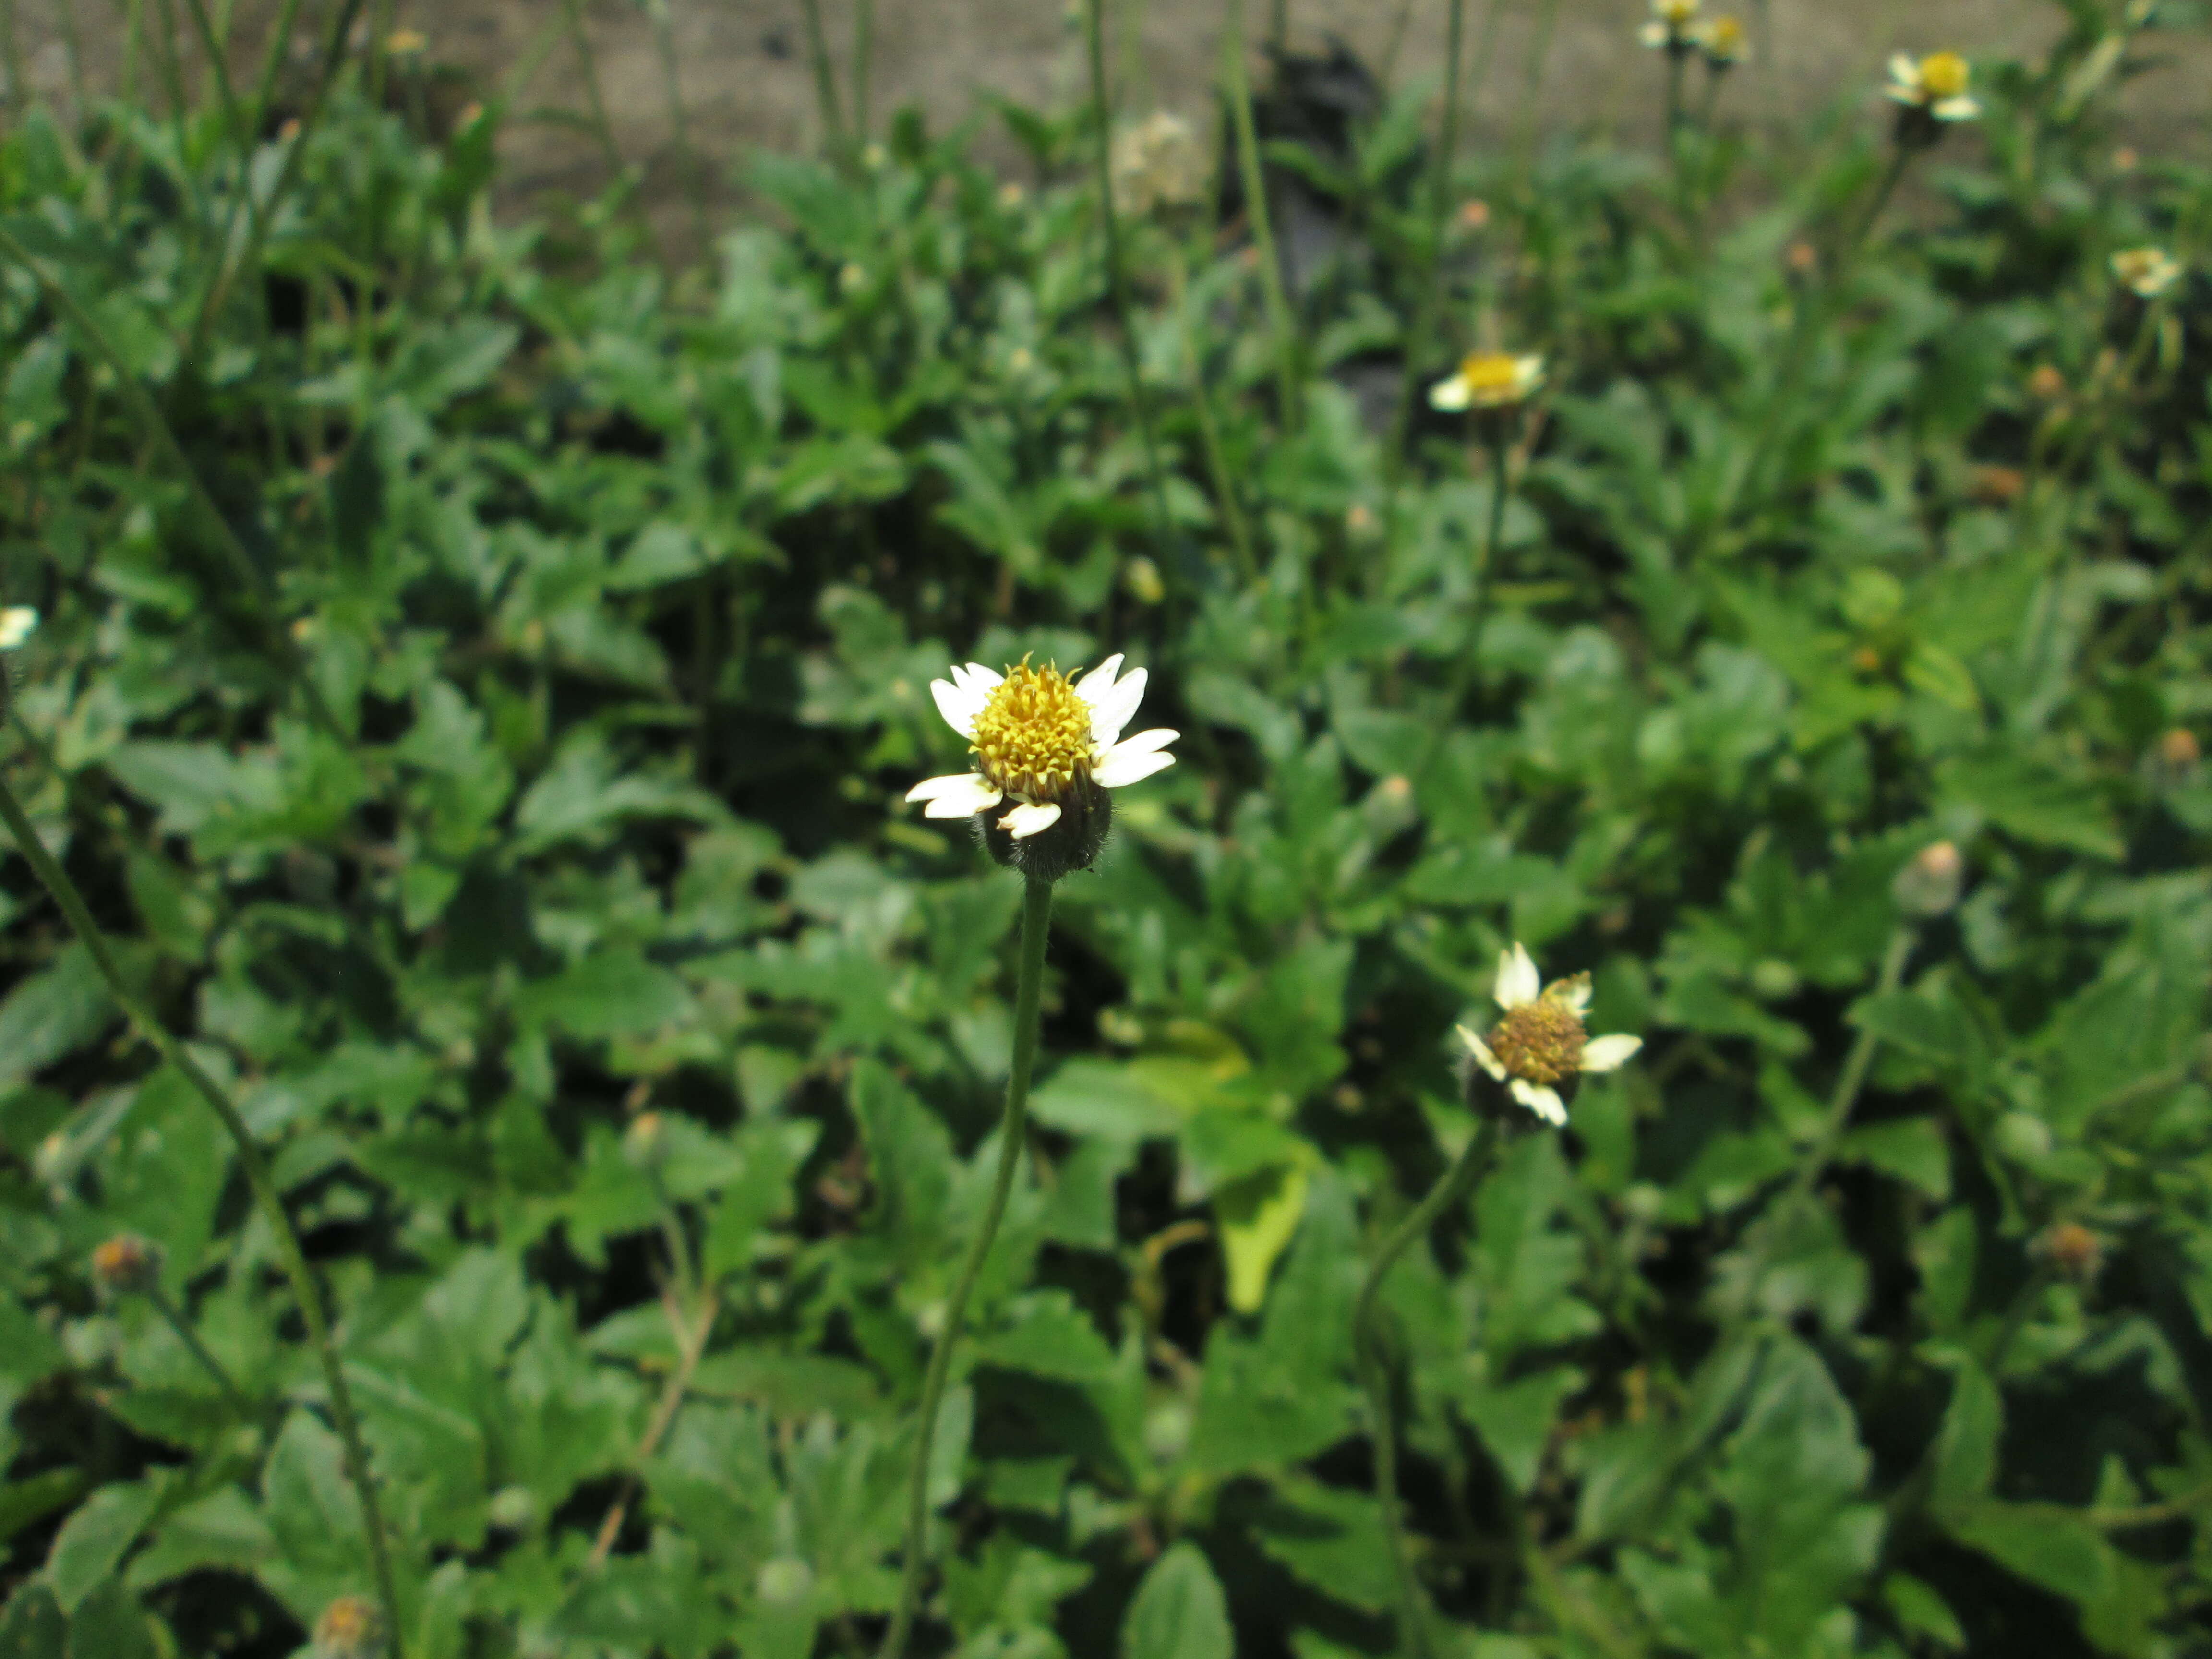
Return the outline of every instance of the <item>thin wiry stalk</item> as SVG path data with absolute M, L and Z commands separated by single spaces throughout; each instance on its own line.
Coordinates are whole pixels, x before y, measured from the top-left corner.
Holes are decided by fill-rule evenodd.
M 307 106 L 299 121 L 299 130 L 288 144 L 265 206 L 249 224 L 243 249 L 236 258 L 222 258 L 199 307 L 182 360 L 186 365 L 196 362 L 206 344 L 211 325 L 238 275 L 257 267 L 270 222 L 277 215 L 321 118 L 330 90 L 346 55 L 348 40 L 362 0 L 343 0 L 326 43 L 324 59 Z M 235 202 L 220 246 L 227 255 L 240 208 Z M 250 172 L 239 193 L 240 203 L 252 198 Z
M 152 396 L 121 357 L 95 319 L 65 285 L 3 227 L 0 227 L 0 252 L 31 273 L 50 301 L 113 373 L 117 387 L 136 418 L 145 440 L 161 453 L 184 483 L 194 507 L 234 575 L 258 602 L 258 616 L 271 653 L 296 679 L 312 718 L 327 732 L 343 739 L 343 732 L 313 681 L 302 673 L 298 649 L 275 618 L 275 596 L 269 581 L 221 510 Z
M 1282 279 L 1281 268 L 1267 197 L 1249 88 L 1242 0 L 1229 0 L 1223 45 L 1223 82 L 1231 112 L 1241 181 L 1259 261 L 1264 300 L 1276 349 L 1279 428 L 1286 433 L 1297 429 L 1299 405 L 1299 344 Z
M 854 143 L 864 145 L 869 136 L 871 123 L 871 90 L 874 9 L 873 0 L 855 0 L 853 54 L 851 66 L 853 89 Z
M 1463 1197 L 1483 1170 L 1496 1136 L 1496 1109 L 1503 1109 L 1503 1101 L 1492 1101 L 1462 1152 L 1425 1198 L 1386 1238 L 1370 1266 L 1354 1304 L 1352 1324 L 1355 1357 L 1370 1404 L 1374 1448 L 1376 1497 L 1382 1513 L 1398 1598 L 1400 1644 L 1416 1659 L 1423 1659 L 1431 1649 L 1421 1590 L 1406 1551 L 1397 1486 L 1395 1416 L 1389 1376 L 1375 1326 L 1382 1285 L 1397 1261 L 1415 1242 L 1425 1238 L 1436 1222 Z
M 1425 378 L 1442 303 L 1442 264 L 1452 170 L 1456 152 L 1461 100 L 1464 0 L 1448 0 L 1444 107 L 1438 146 L 1429 179 L 1428 229 L 1413 326 L 1407 344 L 1398 406 L 1383 463 L 1388 526 L 1395 532 L 1396 494 L 1403 474 L 1407 448 L 1419 388 Z
M 675 155 L 685 177 L 690 206 L 695 243 L 703 251 L 707 241 L 707 219 L 703 176 L 691 142 L 680 85 L 678 57 L 675 42 L 672 0 L 649 0 L 648 7 L 659 58 Z
M 928 1516 L 928 1479 L 938 1416 L 966 1307 L 1006 1210 L 1026 1134 L 1026 1101 L 1039 1038 L 1039 1012 L 1053 890 L 1051 882 L 1030 877 L 1025 882 L 1012 1061 L 1005 1109 L 1000 1125 L 998 1163 L 983 1219 L 969 1247 L 945 1308 L 944 1327 L 925 1375 L 908 1491 L 908 1513 L 899 1598 L 877 1659 L 902 1659 L 916 1614 Z
M 198 1091 L 228 1133 L 257 1206 L 271 1234 L 324 1375 L 332 1422 L 343 1445 L 344 1472 L 362 1505 L 371 1568 L 385 1616 L 391 1659 L 404 1659 L 397 1595 L 387 1538 L 367 1452 L 322 1296 L 270 1170 L 241 1115 L 226 1091 L 145 1006 L 129 985 L 77 889 L 44 845 L 4 777 L 0 777 L 0 817 L 37 878 L 59 907 L 106 982 L 111 995 L 142 1036 Z
M 145 1287 L 147 1298 L 196 1360 L 217 1385 L 231 1409 L 241 1416 L 246 1415 L 250 1407 L 227 1370 L 207 1347 L 173 1302 L 157 1284 Z
M 608 118 L 596 69 L 595 55 L 586 35 L 580 0 L 562 0 L 565 21 L 581 68 L 588 118 L 609 169 L 611 180 L 619 180 L 625 167 Z
M 821 15 L 820 0 L 799 0 L 806 36 L 809 58 L 815 83 L 818 118 L 822 125 L 826 147 L 841 166 L 849 166 L 851 158 L 836 80 L 835 66 L 830 54 Z
M 1164 569 L 1169 568 L 1170 525 L 1160 452 L 1150 405 L 1145 393 L 1133 306 L 1130 301 L 1117 209 L 1112 188 L 1110 110 L 1106 91 L 1103 17 L 1104 0 L 1088 0 L 1086 40 L 1095 130 L 1094 159 L 1100 203 L 1108 286 L 1130 400 L 1143 445 L 1153 516 L 1155 548 Z
M 1249 584 L 1259 574 L 1255 554 L 1227 457 L 1213 401 L 1204 370 L 1200 331 L 1189 313 L 1187 277 L 1182 253 L 1178 248 L 1171 267 L 1172 300 L 1182 338 L 1184 357 L 1206 459 L 1227 534 L 1242 576 Z

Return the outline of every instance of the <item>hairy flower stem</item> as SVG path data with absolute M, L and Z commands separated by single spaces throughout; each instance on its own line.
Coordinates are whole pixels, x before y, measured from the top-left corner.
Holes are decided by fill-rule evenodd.
M 1095 161 L 1109 300 L 1114 312 L 1129 398 L 1143 445 L 1154 524 L 1155 551 L 1164 570 L 1178 568 L 1170 558 L 1170 532 L 1159 447 L 1149 403 L 1146 396 L 1116 206 L 1112 189 L 1111 125 L 1105 72 L 1103 0 L 1089 0 L 1086 8 L 1086 47 L 1095 130 Z
M 1014 1047 L 1000 1137 L 999 1159 L 985 1214 L 963 1261 L 945 1310 L 943 1327 L 925 1376 L 908 1485 L 908 1508 L 900 1591 L 894 1618 L 878 1651 L 878 1659 L 902 1659 L 916 1615 L 927 1520 L 929 1473 L 939 1409 L 967 1304 L 1006 1210 L 1025 1138 L 1027 1096 L 1039 1038 L 1039 1012 L 1053 889 L 1051 882 L 1033 877 L 1026 880 L 1014 1023 Z
M 1399 1601 L 1399 1644 L 1415 1659 L 1422 1659 L 1431 1651 L 1425 1605 L 1405 1545 L 1397 1486 L 1396 1430 L 1389 1377 L 1375 1327 L 1381 1286 L 1399 1258 L 1466 1194 L 1486 1166 L 1496 1137 L 1497 1113 L 1507 1105 L 1500 1092 L 1453 1164 L 1422 1200 L 1386 1238 L 1370 1266 L 1354 1304 L 1352 1327 L 1355 1356 L 1372 1418 L 1376 1496 L 1382 1515 Z M 1498 1093 L 1487 1078 L 1477 1073 L 1479 1087 Z
M 270 1229 L 324 1373 L 333 1423 L 342 1442 L 345 1472 L 362 1504 L 372 1570 L 385 1617 L 391 1659 L 403 1659 L 399 1614 L 386 1534 L 358 1423 L 322 1296 L 274 1180 L 248 1127 L 225 1091 L 143 1003 L 124 979 L 109 946 L 74 884 L 45 847 L 5 779 L 0 777 L 0 817 L 39 880 L 61 908 L 120 1007 L 142 1036 L 188 1080 L 219 1118 L 232 1139 L 254 1200 Z

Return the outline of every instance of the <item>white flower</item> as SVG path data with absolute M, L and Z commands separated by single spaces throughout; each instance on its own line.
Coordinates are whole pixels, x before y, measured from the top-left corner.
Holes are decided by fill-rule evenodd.
M 1650 0 L 1651 20 L 1642 25 L 1638 33 L 1644 46 L 1653 48 L 1670 48 L 1677 52 L 1686 51 L 1693 42 L 1693 21 L 1699 8 L 1699 0 Z
M 1560 1127 L 1568 1121 L 1565 1103 L 1556 1086 L 1583 1074 L 1614 1071 L 1641 1049 L 1642 1038 L 1630 1034 L 1588 1038 L 1582 1021 L 1591 995 L 1587 975 L 1577 975 L 1540 988 L 1538 971 L 1524 946 L 1517 943 L 1501 954 L 1493 994 L 1503 1015 L 1486 1041 L 1463 1025 L 1457 1030 L 1480 1066 L 1494 1080 L 1507 1086 L 1515 1099 L 1549 1123 Z
M 0 651 L 13 650 L 21 646 L 37 629 L 40 619 L 38 611 L 29 607 L 12 606 L 0 609 Z
M 1077 680 L 1062 677 L 1054 666 L 1033 671 L 1025 661 L 1002 675 L 978 663 L 953 667 L 951 680 L 933 681 L 932 692 L 945 720 L 970 744 L 974 770 L 924 780 L 907 793 L 908 801 L 926 801 L 928 818 L 954 818 L 994 811 L 1010 797 L 1017 803 L 996 823 L 1018 841 L 1033 836 L 1061 820 L 1064 806 L 1082 789 L 1121 787 L 1163 770 L 1175 761 L 1165 749 L 1180 733 L 1159 727 L 1122 739 L 1119 734 L 1133 716 L 1145 690 L 1148 672 L 1142 668 L 1117 679 L 1124 655 L 1116 653 Z
M 1472 354 L 1462 361 L 1456 371 L 1431 387 L 1429 399 L 1432 408 L 1447 412 L 1508 407 L 1523 402 L 1545 383 L 1545 366 L 1543 356 L 1492 352 Z
M 1974 119 L 1981 112 L 1980 103 L 1967 94 L 1972 65 L 1958 53 L 1943 50 L 1918 59 L 1901 52 L 1890 58 L 1890 82 L 1886 94 L 1891 100 L 1909 107 L 1924 110 L 1938 122 L 1959 122 Z
M 2114 252 L 2109 263 L 2115 278 L 2143 300 L 2153 300 L 2166 293 L 2179 280 L 2185 268 L 2161 247 L 2146 246 Z

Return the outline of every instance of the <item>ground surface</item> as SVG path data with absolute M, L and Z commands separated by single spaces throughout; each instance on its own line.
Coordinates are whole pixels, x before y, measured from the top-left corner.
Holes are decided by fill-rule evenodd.
M 711 169 L 738 160 L 752 145 L 806 146 L 820 133 L 798 0 L 580 0 L 613 139 L 627 160 L 648 163 L 656 195 L 678 192 L 666 82 L 653 13 L 665 5 L 690 136 Z M 2027 0 L 1745 0 L 1757 57 L 1729 89 L 1728 103 L 1743 117 L 1781 122 L 1856 95 L 1872 107 L 1888 52 L 1954 46 L 1973 55 L 2033 52 L 2054 32 L 2059 9 Z M 1473 108 L 1473 142 L 1499 143 L 1522 131 L 1592 124 L 1632 131 L 1656 123 L 1657 66 L 1634 42 L 1639 0 L 1467 0 L 1470 58 L 1480 73 Z M 940 123 L 972 112 L 985 92 L 1048 105 L 1079 92 L 1082 66 L 1076 11 L 1060 0 L 876 0 L 871 100 L 875 116 L 916 100 Z M 520 101 L 543 111 L 584 112 L 586 81 L 556 0 L 368 0 L 368 9 L 422 33 L 433 59 L 497 80 L 548 46 Z M 1217 63 L 1225 0 L 1110 0 L 1118 100 L 1126 110 L 1161 105 L 1202 116 Z M 92 84 L 112 86 L 123 70 L 130 10 L 158 19 L 165 0 L 12 0 L 24 78 L 36 93 L 65 96 L 72 81 L 62 8 L 74 7 L 82 71 Z M 1291 42 L 1310 47 L 1332 33 L 1398 79 L 1435 71 L 1442 60 L 1445 0 L 1288 0 Z M 2203 149 L 2212 131 L 2212 37 L 2194 30 L 2154 37 L 2170 62 L 2136 80 L 2125 100 L 2133 139 L 2147 149 Z M 587 187 L 605 168 L 601 150 L 581 126 L 544 119 L 509 127 L 506 195 Z M 854 0 L 823 0 L 826 28 L 848 96 Z M 277 7 L 270 0 L 230 0 L 240 40 L 259 37 Z M 1245 0 L 1251 35 L 1267 33 L 1273 0 Z

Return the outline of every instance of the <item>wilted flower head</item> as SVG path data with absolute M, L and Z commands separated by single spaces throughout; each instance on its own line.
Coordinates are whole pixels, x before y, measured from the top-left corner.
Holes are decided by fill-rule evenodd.
M 1651 18 L 1638 30 L 1638 39 L 1648 47 L 1686 54 L 1696 46 L 1694 20 L 1699 7 L 1699 0 L 1650 0 Z
M 137 1234 L 124 1233 L 104 1241 L 92 1251 L 91 1266 L 94 1280 L 101 1289 L 115 1294 L 143 1293 L 158 1283 L 160 1249 L 150 1241 Z
M 1963 873 L 1963 860 L 1954 842 L 1942 839 L 1923 848 L 1899 870 L 1893 883 L 1893 895 L 1900 909 L 1915 917 L 1936 917 L 1950 910 L 1959 900 Z
M 2079 1222 L 2065 1221 L 2047 1227 L 2036 1239 L 2033 1249 L 2060 1274 L 2077 1283 L 2087 1284 L 2094 1279 L 2102 1263 L 2105 1243 L 2098 1234 Z
M 1180 734 L 1158 727 L 1122 740 L 1120 735 L 1141 701 L 1148 674 L 1142 667 L 1117 679 L 1123 656 L 1117 653 L 1079 678 L 1065 678 L 1054 665 L 1034 670 L 1025 659 L 1002 675 L 978 663 L 953 667 L 951 680 L 933 681 L 932 692 L 946 722 L 969 741 L 974 770 L 925 780 L 908 793 L 908 801 L 927 801 L 926 817 L 948 818 L 992 813 L 1011 798 L 1016 805 L 985 827 L 1012 844 L 991 843 L 994 857 L 1049 880 L 1089 865 L 1099 848 L 1111 813 L 1106 791 L 1140 781 L 1174 763 L 1167 748 Z
M 1724 69 L 1744 61 L 1750 55 L 1746 31 L 1741 21 L 1733 15 L 1719 15 L 1695 29 L 1694 40 L 1711 68 Z
M 1903 52 L 1893 55 L 1890 62 L 1890 82 L 1886 94 L 1911 113 L 1917 113 L 1937 123 L 1956 123 L 1974 119 L 1981 112 L 1980 104 L 1967 93 L 1972 65 L 1958 52 L 1941 51 L 1917 59 Z
M 1160 208 L 1173 209 L 1192 205 L 1203 199 L 1209 172 L 1205 149 L 1189 124 L 1170 112 L 1158 112 L 1116 134 L 1111 150 L 1112 191 L 1117 205 L 1130 213 L 1144 215 Z
M 330 1601 L 316 1620 L 313 1638 L 315 1659 L 375 1659 L 384 1650 L 386 1639 L 383 1618 L 377 1606 L 362 1596 L 344 1594 Z
M 1538 971 L 1524 946 L 1517 943 L 1501 954 L 1493 994 L 1502 1016 L 1485 1040 L 1463 1025 L 1457 1030 L 1479 1065 L 1494 1080 L 1506 1086 L 1515 1099 L 1554 1127 L 1567 1121 L 1562 1085 L 1571 1091 L 1580 1075 L 1614 1071 L 1641 1049 L 1642 1038 L 1632 1035 L 1587 1036 L 1583 1020 L 1590 996 L 1588 975 L 1577 975 L 1540 988 Z
M 1503 409 L 1522 404 L 1545 383 L 1544 359 L 1541 356 L 1488 352 L 1468 355 L 1452 374 L 1437 382 L 1430 392 L 1431 406 L 1441 411 L 1456 412 L 1476 409 Z
M 2172 288 L 2183 274 L 2184 266 L 2164 250 L 2152 246 L 2114 252 L 2109 263 L 2115 279 L 2145 301 L 2158 298 Z

